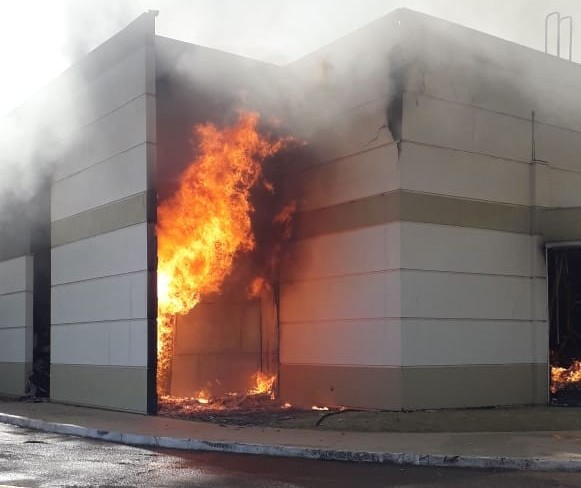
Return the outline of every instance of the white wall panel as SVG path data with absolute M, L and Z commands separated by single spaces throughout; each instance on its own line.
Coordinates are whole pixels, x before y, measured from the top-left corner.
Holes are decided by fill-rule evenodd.
M 134 273 L 94 279 L 86 281 L 53 286 L 52 291 L 52 307 L 51 312 L 53 324 L 143 318 L 147 318 L 147 271 L 142 271 Z
M 575 170 L 581 171 L 581 133 L 576 131 L 566 129 L 542 124 L 538 124 L 535 128 L 535 147 L 537 159 L 548 162 L 553 167 Z
M 308 322 L 288 324 L 282 324 L 280 349 L 281 363 L 286 364 L 347 365 L 370 366 L 401 365 L 401 357 L 400 321 L 396 319 L 391 320 L 378 319 L 370 320 Z
M 87 124 L 106 115 L 114 110 L 145 93 L 154 93 L 155 87 L 147 87 L 146 82 L 145 70 L 147 51 L 145 46 L 128 54 L 116 63 L 108 66 L 100 75 L 90 80 L 88 84 L 86 79 L 71 98 L 71 104 L 78 112 L 78 119 L 81 124 Z
M 531 320 L 531 302 L 530 279 L 525 277 L 510 277 L 439 272 L 409 271 L 403 270 L 401 274 L 402 290 L 402 317 L 429 318 L 460 318 L 518 320 Z M 541 320 L 546 319 L 546 280 L 538 277 L 534 284 L 534 319 Z
M 511 116 L 491 112 L 475 107 L 432 98 L 412 93 L 404 93 L 403 138 L 406 140 L 458 150 L 523 161 L 529 161 L 531 152 L 531 125 L 529 121 Z
M 0 329 L 0 362 L 15 362 L 20 363 L 32 361 L 32 348 L 27 346 L 32 346 L 32 329 L 22 328 Z
M 551 168 L 550 172 L 551 188 L 551 205 L 555 207 L 576 207 L 581 206 L 581 173 Z M 581 151 L 579 157 L 581 161 Z
M 529 164 L 509 160 L 449 149 L 403 142 L 400 167 L 401 175 L 401 188 L 411 190 L 474 199 L 522 205 L 528 205 L 530 200 L 529 175 Z
M 52 249 L 52 284 L 55 285 L 107 276 L 139 271 L 147 269 L 147 224 L 143 223 L 56 247 Z
M 395 190 L 399 187 L 399 170 L 397 149 L 395 144 L 391 144 L 360 153 L 349 157 L 314 166 L 299 173 L 287 176 L 288 182 L 284 184 L 291 189 L 286 197 L 297 200 L 299 210 L 306 211 L 331 206 Z
M 280 308 L 281 322 L 299 322 L 325 320 L 358 319 L 373 318 L 398 317 L 400 312 L 400 274 L 396 271 L 374 273 L 348 276 L 292 283 L 281 286 L 281 303 Z
M 0 327 L 32 327 L 32 292 L 20 292 L 1 296 L 0 297 Z
M 155 99 L 145 94 L 83 128 L 76 139 L 75 144 L 66 155 L 62 163 L 57 166 L 55 173 L 55 180 L 59 180 L 76 173 L 147 141 L 155 142 L 153 138 L 148 137 L 146 123 L 148 107 L 155 103 Z
M 143 319 L 133 321 L 121 321 L 94 323 L 83 323 L 64 325 L 53 325 L 51 331 L 51 362 L 59 364 L 83 364 L 125 366 L 146 366 L 146 358 L 147 322 Z
M 470 228 L 407 222 L 401 222 L 401 238 L 403 244 L 401 250 L 401 267 L 411 269 L 508 275 L 531 276 L 530 259 L 531 251 L 535 254 L 534 274 L 541 277 L 545 276 L 544 249 L 539 237 L 499 231 Z
M 433 366 L 483 364 L 541 363 L 548 361 L 548 325 L 545 321 L 533 324 L 529 322 L 455 320 L 404 319 L 402 323 L 403 366 Z
M 309 147 L 315 152 L 318 162 L 325 162 L 348 156 L 372 149 L 372 148 L 392 142 L 393 138 L 386 126 L 387 122 L 387 108 L 390 98 L 381 98 L 318 121 L 318 126 L 310 133 L 305 135 L 305 139 L 309 141 Z M 312 127 L 312 124 L 306 124 L 306 127 Z
M 395 269 L 399 267 L 399 247 L 400 239 L 398 223 L 370 227 L 344 232 L 324 235 L 298 241 L 291 242 L 283 259 L 281 274 L 282 281 L 305 280 L 316 278 L 373 272 L 389 269 Z
M 406 140 L 466 151 L 471 151 L 473 147 L 472 142 L 474 130 L 474 116 L 473 109 L 466 105 L 452 103 L 411 93 L 404 93 L 403 138 Z
M 147 145 L 144 143 L 139 146 L 117 155 L 105 161 L 57 182 L 53 186 L 51 192 L 51 205 L 52 221 L 57 220 L 134 195 L 147 190 Z
M 24 256 L 11 259 L 6 261 L 0 262 L 0 295 L 27 290 L 32 290 L 33 282 L 32 269 L 33 271 L 32 261 L 32 257 L 28 256 Z
M 473 151 L 481 154 L 485 154 L 522 161 L 530 161 L 532 148 L 531 121 L 495 112 L 474 108 L 474 120 Z

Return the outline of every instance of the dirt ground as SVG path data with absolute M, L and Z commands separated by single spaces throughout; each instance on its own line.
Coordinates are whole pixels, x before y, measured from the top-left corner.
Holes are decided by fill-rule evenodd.
M 256 426 L 265 426 L 281 428 L 319 429 L 328 430 L 374 432 L 471 432 L 556 431 L 581 430 L 581 407 L 532 406 L 528 407 L 434 410 L 409 412 L 395 411 L 316 411 L 268 409 L 247 411 L 206 411 L 184 414 L 160 412 L 160 415 L 202 421 L 208 421 L 225 425 Z

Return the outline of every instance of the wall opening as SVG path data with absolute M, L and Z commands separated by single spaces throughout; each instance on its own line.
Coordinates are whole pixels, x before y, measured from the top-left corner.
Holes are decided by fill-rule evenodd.
M 552 405 L 569 406 L 581 406 L 581 246 L 567 246 L 565 247 L 549 247 L 547 252 L 548 290 L 549 318 L 550 323 L 549 334 L 549 352 L 551 376 L 550 381 L 550 401 Z
M 40 398 L 47 398 L 50 394 L 50 385 L 51 299 L 51 244 L 50 221 L 50 187 L 45 183 L 39 190 L 33 203 L 36 209 L 36 218 L 31 229 L 31 253 L 33 257 L 33 290 L 32 311 L 33 315 L 32 340 L 32 370 L 27 383 L 26 392 L 30 396 Z
M 255 111 L 239 111 L 223 122 L 216 122 L 214 117 L 192 123 L 187 129 L 186 136 L 177 141 L 175 130 L 171 134 L 160 131 L 158 176 L 157 239 L 158 360 L 157 389 L 160 414 L 189 414 L 211 410 L 238 410 L 277 405 L 279 355 L 278 292 L 280 258 L 291 231 L 294 202 L 282 197 L 280 167 L 285 164 L 284 149 L 292 142 L 288 138 L 277 136 Z

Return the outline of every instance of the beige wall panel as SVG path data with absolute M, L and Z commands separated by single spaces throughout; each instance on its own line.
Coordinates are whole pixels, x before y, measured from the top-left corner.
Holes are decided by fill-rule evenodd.
M 372 366 L 401 365 L 401 352 L 400 321 L 396 319 L 391 320 L 379 319 L 369 320 L 331 321 L 281 324 L 280 357 L 281 363 L 287 364 L 352 365 Z
M 61 325 L 52 324 L 51 335 L 51 362 L 61 364 L 111 365 L 118 366 L 146 366 L 147 340 L 147 320 L 97 322 L 93 323 L 81 323 Z
M 379 409 L 402 409 L 401 382 L 401 368 L 397 367 L 330 366 L 282 364 L 280 370 L 280 388 L 282 401 L 289 401 L 293 406 L 309 408 L 313 405 L 326 406 L 340 406 Z
M 402 382 L 403 409 L 456 408 L 511 405 L 546 404 L 548 399 L 547 364 L 484 365 L 445 367 L 408 367 L 402 369 Z
M 142 413 L 147 412 L 147 370 L 143 368 L 121 367 L 113 366 L 76 365 L 58 364 L 52 363 L 51 368 L 51 389 L 50 396 L 53 401 L 79 405 L 95 406 L 117 410 L 124 410 Z
M 401 251 L 401 267 L 411 269 L 507 275 L 531 276 L 531 251 L 535 254 L 534 276 L 544 277 L 546 273 L 543 244 L 540 237 L 499 231 L 442 225 L 427 224 L 408 222 L 400 222 L 402 246 Z
M 147 145 L 144 143 L 138 146 L 57 182 L 51 188 L 51 209 L 52 221 L 66 218 L 84 211 L 110 203 L 147 190 Z
M 441 272 L 401 271 L 402 317 L 425 318 L 463 318 L 509 320 L 531 320 L 533 312 L 535 320 L 544 320 L 546 316 L 546 288 L 545 279 L 540 278 L 534 279 L 534 310 L 531 310 L 531 300 L 530 279 L 526 277 L 512 277 Z
M 51 227 L 51 244 L 53 248 L 66 244 L 85 239 L 146 222 L 148 218 L 147 206 L 148 192 L 143 192 L 112 203 L 83 212 L 70 217 L 52 222 Z
M 548 162 L 552 168 L 560 168 L 581 171 L 581 132 L 571 130 L 538 123 L 535 127 L 535 149 L 537 159 Z
M 483 364 L 542 363 L 548 361 L 548 322 L 523 322 L 472 320 L 467 319 L 453 320 L 405 319 L 402 323 L 402 365 L 407 366 L 433 366 Z
M 397 149 L 395 144 L 389 144 L 356 154 L 348 157 L 312 167 L 287 177 L 286 189 L 286 198 L 297 200 L 299 210 L 305 211 L 330 206 L 395 190 L 399 187 L 399 170 Z
M 399 268 L 400 236 L 399 223 L 392 223 L 319 236 L 290 243 L 282 262 L 281 279 L 284 282 L 372 272 Z
M 281 286 L 281 303 L 280 308 L 281 322 L 301 322 L 310 321 L 399 317 L 400 313 L 400 272 L 394 271 L 364 274 L 292 283 Z
M 0 394 L 11 396 L 23 396 L 26 392 L 26 383 L 31 371 L 31 363 L 15 362 L 0 362 Z
M 539 213 L 537 217 L 541 231 L 546 242 L 572 242 L 581 241 L 581 208 L 566 208 L 548 209 Z
M 528 205 L 530 201 L 529 179 L 530 175 L 529 164 L 443 148 L 422 145 L 403 141 L 400 161 L 401 183 L 402 189 L 474 199 L 522 205 Z
M 410 141 L 503 158 L 529 162 L 531 153 L 531 126 L 529 121 L 506 115 L 490 112 L 471 106 L 453 103 L 412 93 L 404 93 L 403 138 Z

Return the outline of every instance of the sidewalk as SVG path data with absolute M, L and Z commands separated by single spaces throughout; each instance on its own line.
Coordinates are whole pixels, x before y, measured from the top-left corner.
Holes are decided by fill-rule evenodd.
M 581 471 L 581 431 L 552 432 L 470 433 L 426 433 L 354 432 L 226 426 L 202 422 L 196 422 L 47 403 L 28 403 L 5 401 L 0 403 L 0 422 L 39 430 L 135 445 L 191 450 L 212 451 L 346 461 L 406 464 L 432 466 Z

